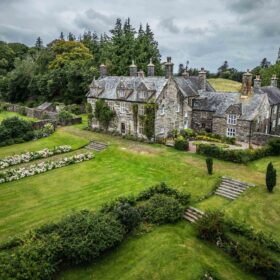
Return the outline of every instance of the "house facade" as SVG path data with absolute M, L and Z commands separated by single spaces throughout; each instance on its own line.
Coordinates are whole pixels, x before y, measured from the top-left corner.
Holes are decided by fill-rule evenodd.
M 271 134 L 280 134 L 280 91 L 277 87 L 277 79 L 273 75 L 270 87 L 261 87 L 260 76 L 256 78 L 252 86 L 252 74 L 248 71 L 243 75 L 242 88 L 241 92 L 216 92 L 206 79 L 206 71 L 202 68 L 197 77 L 189 76 L 186 69 L 181 77 L 173 76 L 173 64 L 170 57 L 165 64 L 165 76 L 154 76 L 155 68 L 151 61 L 148 66 L 146 77 L 143 71 L 138 71 L 137 66 L 132 62 L 129 76 L 107 76 L 107 70 L 105 65 L 100 65 L 100 78 L 93 81 L 86 97 L 94 112 L 97 99 L 103 99 L 117 115 L 110 124 L 108 130 L 112 132 L 117 132 L 124 135 L 128 134 L 145 138 L 144 129 L 141 116 L 145 114 L 145 104 L 156 103 L 155 126 L 154 138 L 166 138 L 169 132 L 175 129 L 179 130 L 190 127 L 196 131 L 206 131 L 230 137 L 235 137 L 238 141 L 249 142 L 255 132 Z M 91 128 L 101 128 L 97 119 L 93 117 L 90 122 Z M 134 115 L 137 108 L 137 117 Z

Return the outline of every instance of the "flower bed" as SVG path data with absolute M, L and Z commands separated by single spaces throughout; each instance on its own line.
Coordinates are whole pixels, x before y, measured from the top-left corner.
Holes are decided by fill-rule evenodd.
M 62 145 L 64 146 L 59 146 L 52 149 L 45 148 L 45 149 L 39 151 L 29 152 L 18 155 L 11 156 L 1 159 L 0 160 L 0 169 L 3 169 L 8 167 L 11 166 L 23 163 L 27 163 L 34 160 L 38 159 L 45 158 L 55 155 L 64 153 L 68 152 L 72 150 L 72 147 L 68 145 Z
M 67 158 L 67 157 L 61 159 L 56 161 L 52 161 L 42 162 L 31 166 L 27 168 L 22 168 L 14 169 L 6 171 L 0 173 L 0 184 L 2 183 L 9 182 L 22 179 L 23 178 L 27 177 L 46 172 L 50 170 L 58 168 L 85 161 L 89 160 L 93 158 L 92 154 L 86 153 L 88 154 L 81 154 L 72 156 Z

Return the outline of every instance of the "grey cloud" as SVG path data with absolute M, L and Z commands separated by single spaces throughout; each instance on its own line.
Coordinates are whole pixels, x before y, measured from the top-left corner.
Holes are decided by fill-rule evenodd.
M 74 22 L 79 28 L 86 29 L 93 29 L 98 32 L 102 33 L 108 30 L 112 25 L 116 17 L 110 17 L 96 11 L 91 8 L 87 10 L 83 13 L 78 14 L 75 19 Z
M 235 12 L 240 13 L 247 13 L 255 9 L 263 6 L 269 2 L 271 2 L 271 0 L 234 0 L 236 1 L 231 1 L 231 2 L 227 4 L 230 9 Z
M 178 26 L 174 23 L 174 18 L 167 18 L 163 19 L 159 22 L 158 26 L 163 29 L 170 32 L 170 33 L 174 33 L 176 34 L 180 32 L 180 30 Z

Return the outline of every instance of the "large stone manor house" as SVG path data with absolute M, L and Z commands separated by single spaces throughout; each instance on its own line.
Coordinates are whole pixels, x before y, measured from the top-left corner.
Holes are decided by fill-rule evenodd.
M 116 116 L 109 126 L 109 131 L 116 131 L 122 134 L 129 134 L 139 137 L 144 137 L 143 128 L 139 117 L 136 125 L 133 116 L 133 104 L 138 104 L 138 114 L 142 116 L 145 112 L 144 108 L 146 103 L 154 102 L 158 105 L 155 118 L 155 138 L 165 138 L 172 129 L 180 130 L 186 128 L 191 128 L 197 131 L 206 131 L 230 137 L 235 137 L 238 141 L 249 142 L 255 133 L 272 134 L 280 134 L 280 91 L 277 87 L 277 79 L 274 74 L 271 78 L 271 86 L 261 87 L 261 80 L 259 76 L 252 82 L 252 75 L 248 70 L 243 76 L 241 92 L 217 92 L 208 82 L 206 78 L 206 71 L 202 68 L 198 76 L 190 76 L 186 69 L 181 76 L 173 76 L 173 64 L 169 56 L 164 64 L 165 70 L 165 76 L 155 76 L 155 67 L 151 60 L 147 67 L 147 77 L 143 71 L 139 71 L 134 63 L 129 67 L 130 76 L 107 76 L 107 69 L 105 65 L 100 65 L 100 78 L 92 82 L 87 98 L 89 104 L 95 109 L 95 104 L 98 99 L 104 99 L 112 110 L 116 111 Z M 99 128 L 99 122 L 93 117 L 91 124 L 91 128 Z

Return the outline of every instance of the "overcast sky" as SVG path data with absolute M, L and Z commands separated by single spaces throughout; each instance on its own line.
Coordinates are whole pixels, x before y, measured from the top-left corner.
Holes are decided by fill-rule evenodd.
M 280 0 L 274 0 L 0 0 L 0 40 L 12 42 L 16 41 L 30 45 L 34 44 L 36 37 L 41 36 L 45 44 L 59 36 L 60 31 L 66 33 L 70 31 L 78 35 L 88 29 L 95 30 L 99 33 L 108 31 L 113 25 L 117 16 L 123 19 L 130 17 L 133 25 L 138 28 L 139 24 L 148 22 L 151 26 L 159 45 L 163 60 L 170 55 L 176 64 L 190 60 L 190 67 L 202 67 L 214 71 L 221 65 L 224 60 L 228 60 L 230 66 L 243 70 L 256 66 L 263 57 L 267 57 L 271 62 L 275 62 L 280 44 Z

